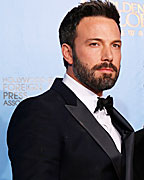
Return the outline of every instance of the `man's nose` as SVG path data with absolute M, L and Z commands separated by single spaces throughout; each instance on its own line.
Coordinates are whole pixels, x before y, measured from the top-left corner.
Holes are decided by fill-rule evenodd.
M 104 48 L 103 46 L 102 55 L 102 61 L 107 61 L 112 62 L 113 60 L 113 56 L 112 52 L 111 47 L 107 46 L 109 47 L 106 46 Z

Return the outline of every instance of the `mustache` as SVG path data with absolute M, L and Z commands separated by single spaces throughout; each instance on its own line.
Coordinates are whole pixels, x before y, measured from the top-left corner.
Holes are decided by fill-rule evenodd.
M 116 72 L 118 72 L 118 70 L 116 66 L 111 63 L 105 63 L 107 62 L 103 63 L 99 65 L 95 65 L 92 69 L 93 71 L 102 69 L 103 68 L 110 68 L 114 70 Z

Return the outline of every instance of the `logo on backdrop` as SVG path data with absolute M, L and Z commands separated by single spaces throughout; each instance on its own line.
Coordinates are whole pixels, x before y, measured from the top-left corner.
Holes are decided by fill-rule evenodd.
M 50 85 L 52 82 L 53 78 L 34 77 L 33 77 L 5 77 L 2 79 L 3 85 L 3 106 L 14 106 L 18 105 L 19 102 L 28 97 L 34 94 L 38 94 L 42 92 L 43 91 L 47 90 Z
M 112 3 L 116 5 L 117 9 L 118 9 L 121 16 L 121 20 L 122 36 L 136 36 L 143 37 L 144 35 L 144 4 L 132 2 L 126 2 L 128 1 L 121 2 L 113 0 L 110 0 Z M 88 1 L 86 0 L 81 0 L 81 3 Z

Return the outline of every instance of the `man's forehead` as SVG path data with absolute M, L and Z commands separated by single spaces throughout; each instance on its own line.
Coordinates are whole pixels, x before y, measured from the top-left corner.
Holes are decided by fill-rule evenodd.
M 88 38 L 89 39 L 102 37 L 111 35 L 109 36 L 116 38 L 117 40 L 121 38 L 120 31 L 116 22 L 112 19 L 101 16 L 93 16 L 91 17 L 86 17 L 82 19 L 77 27 L 76 32 L 78 38 L 78 36 L 82 37 L 83 36 Z

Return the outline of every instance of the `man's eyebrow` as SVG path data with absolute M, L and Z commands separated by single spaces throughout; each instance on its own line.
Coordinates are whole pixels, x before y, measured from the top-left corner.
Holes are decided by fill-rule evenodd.
M 120 40 L 115 40 L 112 42 L 118 43 L 122 43 L 122 41 Z
M 102 39 L 98 38 L 89 38 L 91 39 L 87 39 L 86 42 L 93 41 L 104 41 Z

